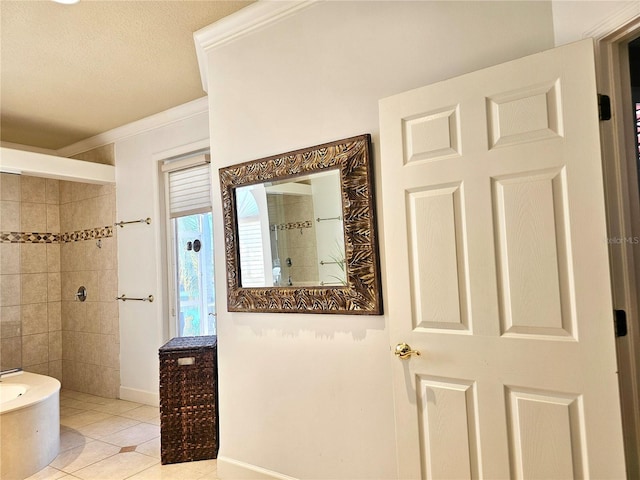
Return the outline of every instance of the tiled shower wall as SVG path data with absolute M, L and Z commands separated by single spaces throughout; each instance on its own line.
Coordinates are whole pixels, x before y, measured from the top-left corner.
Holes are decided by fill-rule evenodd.
M 267 203 L 269 211 L 270 229 L 278 229 L 277 236 L 278 240 L 277 244 L 278 254 L 281 264 L 282 284 L 286 286 L 290 278 L 293 285 L 317 285 L 319 280 L 317 248 L 316 244 L 315 223 L 312 197 L 303 195 L 284 195 L 267 195 Z M 291 267 L 287 263 L 287 259 L 291 259 Z
M 117 396 L 119 387 L 119 335 L 117 293 L 117 257 L 115 231 L 113 226 L 115 221 L 115 188 L 112 184 L 103 186 L 71 182 L 60 182 L 60 226 L 65 240 L 60 246 L 61 282 L 62 344 L 63 383 L 66 388 L 112 398 Z M 76 293 L 81 285 L 87 289 L 86 302 L 77 301 Z
M 109 397 L 117 397 L 119 383 L 119 349 L 117 291 L 117 256 L 113 225 L 115 218 L 115 187 L 52 180 L 34 177 L 1 174 L 0 191 L 0 365 L 2 369 L 20 366 L 26 370 L 53 376 L 61 380 L 66 388 Z M 77 301 L 75 294 L 80 285 L 87 287 L 88 295 L 86 302 Z
M 62 356 L 61 351 L 62 339 L 60 289 L 60 247 L 58 236 L 60 231 L 59 216 L 59 182 L 55 180 L 6 174 L 0 174 L 0 231 L 2 238 L 0 245 L 0 365 L 2 369 L 21 367 L 27 370 L 62 378 Z

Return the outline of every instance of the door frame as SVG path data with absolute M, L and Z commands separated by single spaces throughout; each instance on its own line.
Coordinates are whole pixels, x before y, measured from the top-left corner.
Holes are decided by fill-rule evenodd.
M 171 315 L 171 310 L 176 308 L 175 295 L 175 286 L 172 292 L 171 284 L 174 273 L 172 262 L 172 230 L 169 216 L 167 176 L 162 167 L 167 160 L 184 157 L 188 158 L 203 153 L 209 153 L 210 142 L 208 138 L 178 146 L 170 149 L 154 152 L 151 157 L 154 164 L 154 195 L 156 204 L 159 208 L 159 220 L 161 235 L 157 240 L 162 259 L 161 267 L 158 273 L 162 287 L 162 294 L 160 298 L 163 318 L 165 319 L 162 323 L 162 338 L 164 343 L 177 335 L 177 323 L 172 320 L 176 317 Z
M 637 401 L 640 396 L 640 251 L 634 239 L 640 239 L 640 195 L 636 164 L 635 121 L 624 108 L 632 102 L 630 86 L 628 81 L 630 73 L 626 45 L 632 40 L 640 36 L 640 6 L 635 4 L 621 10 L 594 30 L 584 35 L 595 39 L 596 71 L 598 92 L 609 96 L 611 100 L 612 119 L 600 122 L 600 128 L 607 214 L 607 223 L 614 308 L 626 311 L 628 330 L 628 336 L 616 338 L 627 472 L 628 478 L 640 478 L 640 405 Z

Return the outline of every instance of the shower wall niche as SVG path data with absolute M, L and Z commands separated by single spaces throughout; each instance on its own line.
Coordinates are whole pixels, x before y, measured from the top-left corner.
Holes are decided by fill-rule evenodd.
M 21 367 L 25 370 L 52 376 L 62 381 L 64 388 L 110 397 L 117 397 L 119 382 L 117 285 L 117 257 L 113 224 L 115 220 L 115 187 L 111 185 L 97 185 L 2 173 L 0 177 L 0 369 Z M 78 302 L 74 294 L 81 285 L 88 289 L 87 302 Z

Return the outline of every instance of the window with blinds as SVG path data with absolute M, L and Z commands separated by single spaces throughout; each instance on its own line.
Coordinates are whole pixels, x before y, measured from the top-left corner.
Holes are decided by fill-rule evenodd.
M 240 256 L 241 278 L 242 287 L 262 287 L 266 285 L 263 254 L 263 242 L 260 222 L 259 217 L 239 220 L 238 225 L 238 236 L 241 240 L 239 243 Z
M 164 174 L 167 230 L 168 288 L 171 294 L 169 307 L 171 318 L 170 331 L 172 335 L 185 336 L 212 335 L 216 333 L 216 313 L 213 263 L 213 221 L 211 195 L 211 180 L 209 154 L 192 154 L 185 157 L 168 159 L 160 166 Z
M 171 218 L 207 212 L 211 210 L 210 169 L 209 162 L 204 164 L 180 170 L 173 171 L 169 171 L 168 181 L 169 185 L 169 213 Z

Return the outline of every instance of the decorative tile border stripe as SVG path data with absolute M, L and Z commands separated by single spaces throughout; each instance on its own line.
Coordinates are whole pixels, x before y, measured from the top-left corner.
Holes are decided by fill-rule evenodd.
M 307 221 L 278 224 L 270 225 L 270 231 L 281 230 L 287 230 L 307 228 L 312 228 L 312 221 L 308 220 Z
M 23 232 L 0 232 L 0 243 L 67 243 L 71 242 L 95 239 L 113 237 L 113 226 L 107 226 L 61 234 L 53 233 Z
M 24 232 L 2 232 L 0 235 L 0 243 L 59 243 L 60 238 L 60 234 L 50 233 Z
M 113 226 L 106 226 L 97 228 L 78 231 L 71 232 L 62 234 L 60 239 L 60 243 L 65 243 L 103 238 L 112 237 L 113 235 Z

